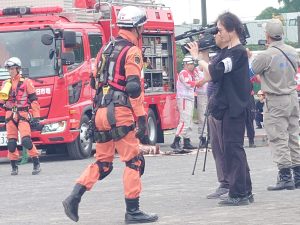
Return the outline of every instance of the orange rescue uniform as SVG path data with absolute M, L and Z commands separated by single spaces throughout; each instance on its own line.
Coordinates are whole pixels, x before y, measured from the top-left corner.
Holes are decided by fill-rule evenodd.
M 139 145 L 139 141 L 135 136 L 136 131 L 132 130 L 124 137 L 117 141 L 112 140 L 104 143 L 96 143 L 96 150 L 95 157 L 98 162 L 107 162 L 112 163 L 116 149 L 119 154 L 122 162 L 127 162 L 140 154 Z M 146 115 L 143 105 L 144 101 L 144 93 L 141 92 L 140 96 L 134 99 L 129 97 L 132 109 L 122 106 L 115 107 L 115 112 L 116 126 L 131 126 L 134 122 L 134 115 L 137 117 Z M 123 175 L 124 192 L 126 198 L 138 198 L 141 191 L 141 182 L 139 170 L 135 170 L 126 166 Z M 143 66 L 142 53 L 140 49 L 136 46 L 131 46 L 127 52 L 125 60 L 125 74 L 126 78 L 133 75 L 141 77 L 141 71 Z M 90 190 L 100 177 L 99 167 L 97 163 L 90 164 L 76 182 L 84 186 L 89 190 Z M 107 107 L 104 108 L 99 108 L 96 113 L 95 122 L 96 128 L 101 131 L 105 131 L 112 130 L 107 118 Z M 138 40 L 131 32 L 124 30 L 120 30 L 119 35 L 120 36 L 125 39 L 136 45 L 138 44 Z M 102 54 L 100 50 L 96 61 L 98 62 Z M 138 166 L 140 166 L 140 160 L 133 163 Z M 104 168 L 104 172 L 108 172 L 109 167 Z M 96 76 L 96 71 L 93 75 Z
M 18 130 L 22 141 L 22 138 L 27 136 L 31 137 L 31 130 L 30 125 L 28 121 L 30 117 L 28 109 L 29 109 L 29 103 L 32 111 L 32 115 L 35 119 L 40 117 L 40 106 L 37 100 L 30 102 L 28 96 L 35 94 L 35 87 L 30 79 L 25 79 L 19 74 L 12 79 L 4 81 L 2 87 L 5 85 L 5 82 L 11 82 L 12 84 L 8 100 L 5 101 L 1 100 L 0 103 L 5 104 L 4 108 L 6 111 L 5 117 L 6 123 L 7 139 L 13 139 L 18 140 Z M 8 158 L 11 160 L 19 160 L 19 153 L 17 149 L 13 152 L 8 151 Z M 34 144 L 33 145 L 32 149 L 28 149 L 28 154 L 32 157 L 38 157 L 38 152 Z M 14 109 L 17 109 L 17 112 L 14 112 Z

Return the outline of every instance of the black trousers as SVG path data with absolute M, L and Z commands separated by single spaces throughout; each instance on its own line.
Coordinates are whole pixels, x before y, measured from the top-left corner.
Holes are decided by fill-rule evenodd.
M 246 109 L 246 125 L 247 137 L 251 140 L 253 141 L 255 136 L 254 124 L 255 114 L 255 100 L 253 96 L 250 96 L 250 100 L 248 105 Z
M 243 147 L 244 143 L 245 124 L 246 116 L 246 111 L 238 116 L 233 118 L 229 116 L 228 109 L 224 115 L 222 122 L 223 143 L 224 149 L 227 172 L 229 177 L 229 197 L 244 197 L 252 192 L 252 184 L 250 176 L 249 168 L 245 151 Z
M 257 113 L 256 114 L 255 119 L 257 127 L 262 127 L 261 121 L 262 123 L 263 121 L 263 114 L 259 112 Z

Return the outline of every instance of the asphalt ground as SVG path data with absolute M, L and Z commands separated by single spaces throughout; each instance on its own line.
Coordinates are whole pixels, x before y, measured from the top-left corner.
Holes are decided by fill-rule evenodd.
M 184 225 L 188 224 L 209 225 L 300 225 L 300 190 L 271 192 L 266 190 L 267 186 L 275 183 L 277 174 L 275 166 L 272 162 L 270 150 L 262 140 L 262 147 L 246 148 L 251 174 L 255 196 L 255 202 L 247 206 L 223 207 L 218 205 L 218 200 L 212 200 L 206 199 L 206 195 L 212 192 L 217 186 L 215 167 L 211 152 L 208 152 L 207 158 L 206 171 L 202 172 L 204 152 L 200 151 L 196 167 L 195 175 L 191 175 L 195 160 L 196 150 L 187 155 L 161 155 L 146 156 L 146 171 L 142 178 L 143 182 L 143 189 L 140 201 L 141 210 L 158 213 L 159 221 L 153 224 L 172 225 Z M 7 161 L 2 159 L 0 163 L 0 225 L 25 225 L 76 224 L 65 216 L 61 202 L 71 191 L 75 180 L 85 168 L 89 164 L 93 162 L 93 158 L 75 161 L 70 160 L 66 156 L 56 155 L 41 158 L 42 173 L 36 176 L 31 175 L 32 167 L 31 163 L 19 166 L 19 176 L 10 176 L 10 166 Z M 112 173 L 102 181 L 97 183 L 90 192 L 86 192 L 82 199 L 79 211 L 80 219 L 77 224 L 88 225 L 115 225 L 124 224 L 124 218 L 125 206 L 123 192 L 122 177 L 124 165 L 116 156 Z M 173 133 L 169 131 L 165 138 L 167 142 L 173 139 Z M 161 152 L 169 151 L 169 143 L 161 146 Z M 195 144 L 199 136 L 195 131 L 192 139 Z M 259 131 L 262 137 L 264 137 L 263 131 Z

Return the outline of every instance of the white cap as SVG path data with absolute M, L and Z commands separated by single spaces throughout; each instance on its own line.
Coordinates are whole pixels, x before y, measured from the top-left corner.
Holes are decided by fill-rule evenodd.
M 183 58 L 183 63 L 190 64 L 194 64 L 194 61 L 192 57 L 193 56 L 187 55 Z

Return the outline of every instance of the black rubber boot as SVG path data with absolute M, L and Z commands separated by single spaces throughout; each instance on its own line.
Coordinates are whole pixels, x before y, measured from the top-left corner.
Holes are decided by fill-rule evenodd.
M 125 223 L 128 224 L 145 223 L 149 223 L 154 222 L 158 220 L 158 216 L 155 214 L 147 214 L 142 211 L 139 210 L 139 198 L 135 198 L 133 199 L 125 199 L 126 204 Z
M 76 222 L 79 220 L 78 212 L 79 204 L 81 200 L 82 195 L 85 193 L 86 189 L 86 187 L 80 184 L 76 184 L 73 189 L 72 193 L 62 202 L 64 209 L 66 215 L 72 220 Z
M 12 169 L 11 174 L 12 175 L 18 175 L 18 171 L 17 160 L 12 160 L 10 161 Z
M 249 139 L 249 147 L 251 148 L 255 148 L 256 146 L 254 143 L 254 139 L 250 138 L 252 139 Z
M 186 149 L 195 149 L 198 147 L 194 147 L 192 144 L 191 146 L 190 139 L 188 138 L 184 138 L 184 144 L 183 148 Z
M 175 136 L 173 143 L 169 146 L 173 149 L 174 149 L 174 152 L 180 152 L 182 150 L 180 146 L 180 139 L 182 139 L 178 136 Z
M 294 179 L 295 187 L 295 188 L 300 189 L 300 166 L 297 166 L 293 168 Z
M 279 170 L 278 175 L 277 182 L 275 186 L 270 186 L 266 189 L 270 191 L 285 190 L 283 189 L 291 190 L 295 189 L 295 185 L 292 179 L 292 176 L 290 168 L 284 168 Z
M 40 173 L 41 171 L 39 159 L 38 157 L 34 157 L 32 158 L 33 164 L 33 168 L 32 175 L 36 175 Z
M 206 137 L 202 137 L 198 138 L 200 139 L 200 148 L 205 148 L 207 143 L 209 140 L 206 140 Z

